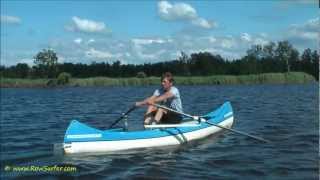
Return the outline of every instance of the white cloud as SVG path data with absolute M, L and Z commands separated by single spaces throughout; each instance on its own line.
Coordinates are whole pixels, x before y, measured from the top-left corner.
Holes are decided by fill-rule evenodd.
M 268 36 L 268 34 L 264 33 L 260 33 L 259 35 L 264 38 L 267 38 Z
M 172 43 L 174 41 L 170 38 L 168 38 L 167 41 L 168 43 Z
M 257 38 L 254 40 L 254 44 L 265 45 L 268 43 L 269 43 L 269 41 L 265 39 L 261 38 Z
M 122 43 L 118 43 L 116 46 L 116 47 L 121 48 L 125 47 L 126 46 Z
M 60 63 L 64 63 L 66 59 L 64 56 L 58 55 L 58 62 Z
M 92 58 L 99 58 L 97 59 L 106 58 L 112 58 L 113 56 L 110 52 L 102 51 L 97 50 L 93 48 L 90 48 L 92 49 L 86 51 L 85 53 L 87 57 Z
M 251 36 L 247 33 L 242 33 L 241 38 L 244 42 L 245 41 L 250 42 L 252 40 Z
M 127 51 L 124 55 L 127 57 L 131 57 L 131 54 L 128 52 Z
M 306 24 L 305 23 L 306 28 L 314 31 L 319 30 L 320 21 L 319 23 L 320 19 L 319 17 L 316 18 L 308 20 Z
M 139 58 L 141 58 L 143 60 L 148 60 L 146 61 L 152 60 L 156 60 L 160 61 L 165 59 L 161 58 L 161 55 L 167 52 L 167 50 L 162 49 L 151 53 L 144 53 L 140 51 L 138 51 L 136 52 Z
M 168 17 L 170 13 L 169 12 L 170 9 L 172 9 L 172 6 L 169 2 L 165 1 L 159 1 L 158 4 L 158 10 L 159 14 L 162 18 L 166 18 L 170 19 Z
M 297 29 L 294 29 L 290 30 L 290 31 L 288 35 L 291 38 L 305 40 L 315 40 L 319 37 L 319 33 L 317 32 L 312 32 L 302 31 Z
M 217 27 L 217 24 L 213 22 L 210 22 L 203 18 L 197 18 L 193 20 L 192 19 L 192 24 L 193 24 L 200 27 L 207 29 L 210 29 L 214 27 Z
M 188 4 L 182 3 L 171 4 L 167 1 L 159 1 L 158 4 L 158 11 L 161 18 L 168 20 L 182 20 L 193 19 L 197 17 L 197 15 L 196 11 L 193 7 Z
M 98 22 L 91 20 L 86 19 L 82 19 L 76 16 L 72 17 L 72 23 L 66 26 L 66 30 L 76 32 L 94 33 L 110 33 L 111 31 L 106 26 L 104 22 Z
M 146 45 L 158 44 L 162 44 L 166 42 L 165 40 L 159 38 L 157 39 L 138 38 L 137 38 L 136 39 L 132 39 L 131 41 L 133 44 L 133 50 L 136 55 L 143 60 L 145 60 L 156 59 L 157 57 L 156 55 L 160 52 L 156 53 L 152 52 L 155 50 L 151 50 L 151 48 L 150 46 L 148 50 L 148 47 Z M 146 53 L 144 52 L 150 50 L 152 51 L 149 51 L 153 53 Z
M 191 5 L 184 3 L 178 3 L 172 4 L 167 1 L 159 1 L 158 4 L 158 13 L 161 19 L 168 21 L 186 21 L 194 25 L 195 26 L 200 27 L 206 29 L 210 29 L 216 27 L 218 26 L 215 22 L 211 22 L 201 17 L 199 17 L 196 11 Z
M 303 38 L 312 40 L 313 39 L 317 39 L 319 37 L 319 33 L 315 32 L 303 32 L 299 35 Z
M 248 33 L 242 33 L 239 38 L 239 41 L 236 43 L 240 46 L 242 46 L 248 48 L 252 46 L 253 45 L 258 45 L 256 44 L 263 45 L 264 45 L 270 42 L 270 40 L 268 40 L 268 34 L 264 33 L 260 33 L 257 35 L 251 35 Z
M 123 56 L 122 54 L 118 53 L 113 54 L 113 53 L 107 51 L 103 51 L 97 50 L 93 48 L 90 49 L 85 52 L 85 53 L 88 58 L 104 59 L 109 58 L 119 58 Z
M 283 39 L 287 40 L 293 44 L 294 46 L 300 50 L 303 50 L 307 48 L 316 49 L 319 47 L 319 41 L 320 33 L 319 35 L 320 24 L 319 17 L 311 19 L 308 20 L 304 23 L 291 25 L 286 31 L 283 35 Z
M 171 59 L 179 59 L 177 58 L 181 57 L 181 51 L 174 51 L 169 53 L 171 54 L 169 55 Z M 184 53 L 185 53 L 185 52 L 184 51 Z
M 178 43 L 181 44 L 182 47 L 185 48 L 190 48 L 194 46 L 194 42 L 192 41 L 185 41 Z
M 316 40 L 319 36 L 320 23 L 319 18 L 309 19 L 306 23 L 302 24 L 298 24 L 292 25 L 291 26 L 289 29 L 288 36 L 293 38 L 297 38 L 305 40 Z
M 213 43 L 217 42 L 217 39 L 216 38 L 212 36 L 207 36 L 209 37 L 203 37 L 199 38 L 199 40 L 210 41 L 208 42 Z
M 156 43 L 161 44 L 166 42 L 166 40 L 160 39 L 161 38 L 155 39 L 139 38 L 135 38 L 131 40 L 133 41 L 132 42 L 136 45 L 146 45 Z
M 230 49 L 231 48 L 235 46 L 235 41 L 234 43 L 233 39 L 223 39 L 221 42 L 221 47 Z
M 17 63 L 25 63 L 29 65 L 30 67 L 34 65 L 34 59 L 28 58 L 24 58 L 22 59 Z
M 19 24 L 21 23 L 21 19 L 20 18 L 15 16 L 1 15 L 1 23 L 10 24 Z
M 73 41 L 77 44 L 81 44 L 82 40 L 81 38 L 78 38 Z
M 87 44 L 94 43 L 96 41 L 93 39 L 89 39 L 87 42 Z

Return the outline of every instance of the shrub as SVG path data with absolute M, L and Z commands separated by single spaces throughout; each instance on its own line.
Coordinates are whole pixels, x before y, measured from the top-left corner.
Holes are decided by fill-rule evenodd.
M 54 87 L 57 86 L 58 82 L 56 79 L 51 79 L 47 81 L 46 86 L 50 87 Z
M 136 77 L 139 78 L 146 78 L 147 76 L 145 72 L 141 71 L 137 73 Z
M 71 78 L 71 74 L 64 72 L 63 72 L 59 74 L 57 80 L 58 85 L 64 85 L 69 83 Z

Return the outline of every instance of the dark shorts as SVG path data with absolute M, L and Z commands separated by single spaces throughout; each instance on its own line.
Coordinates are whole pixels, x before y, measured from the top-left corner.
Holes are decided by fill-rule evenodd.
M 164 113 L 163 116 L 160 121 L 161 124 L 177 124 L 181 123 L 182 119 L 182 116 L 180 114 L 174 113 L 169 111 L 169 113 L 168 111 L 165 115 Z M 152 112 L 148 115 L 147 116 L 151 115 L 153 117 L 156 115 L 156 111 Z
M 168 113 L 167 111 L 166 115 L 165 113 L 161 119 L 161 124 L 177 124 L 181 123 L 182 119 L 182 116 L 180 114 L 174 113 L 169 111 Z

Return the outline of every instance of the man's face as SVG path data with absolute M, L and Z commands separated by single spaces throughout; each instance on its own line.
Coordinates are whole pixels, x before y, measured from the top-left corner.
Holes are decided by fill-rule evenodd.
M 164 90 L 169 90 L 172 85 L 172 81 L 171 83 L 167 78 L 164 78 L 161 83 L 162 86 Z

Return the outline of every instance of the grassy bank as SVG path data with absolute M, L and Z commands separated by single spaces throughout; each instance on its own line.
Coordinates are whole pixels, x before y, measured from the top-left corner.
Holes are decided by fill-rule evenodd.
M 234 84 L 299 84 L 315 82 L 315 78 L 308 74 L 301 72 L 293 72 L 289 73 L 269 73 L 253 75 L 241 75 L 237 76 L 225 75 L 205 76 L 201 77 L 196 76 L 188 77 L 175 77 L 176 84 L 181 85 L 211 85 Z M 82 87 L 91 86 L 136 86 L 157 85 L 161 82 L 159 77 L 137 78 L 118 78 L 96 77 L 93 78 L 72 78 L 68 84 L 63 86 L 78 86 Z M 0 87 L 49 87 L 48 85 L 49 79 L 21 79 L 1 78 L 1 82 Z

